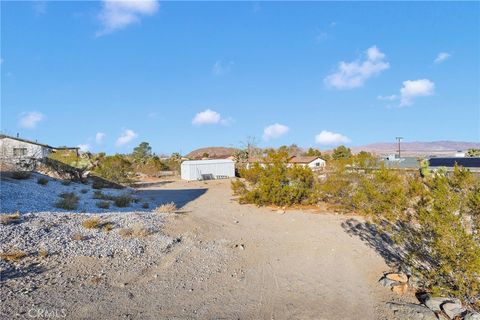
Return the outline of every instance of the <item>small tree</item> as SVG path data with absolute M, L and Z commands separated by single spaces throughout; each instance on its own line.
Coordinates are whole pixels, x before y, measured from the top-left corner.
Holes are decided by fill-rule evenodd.
M 469 149 L 466 154 L 467 157 L 480 157 L 480 149 L 471 148 L 473 149 Z
M 152 149 L 148 142 L 141 142 L 138 146 L 134 148 L 132 155 L 135 161 L 143 162 L 152 155 Z
M 333 150 L 332 157 L 334 160 L 345 159 L 350 159 L 352 156 L 351 149 L 346 147 L 342 145 Z

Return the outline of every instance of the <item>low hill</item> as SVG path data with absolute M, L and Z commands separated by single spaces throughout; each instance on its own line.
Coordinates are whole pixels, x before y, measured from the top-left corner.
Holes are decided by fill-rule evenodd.
M 227 147 L 203 147 L 205 148 L 200 148 L 190 152 L 186 157 L 192 159 L 201 159 L 205 157 L 214 159 L 218 159 L 227 158 L 235 154 L 239 149 Z

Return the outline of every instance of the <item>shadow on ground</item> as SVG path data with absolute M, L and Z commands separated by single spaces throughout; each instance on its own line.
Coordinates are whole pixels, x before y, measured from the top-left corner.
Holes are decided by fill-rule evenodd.
M 176 189 L 148 190 L 144 190 L 138 191 L 137 195 L 143 198 L 147 198 L 153 201 L 157 205 L 174 202 L 179 209 L 185 206 L 190 202 L 195 200 L 207 192 L 208 189 L 202 189 Z
M 395 245 L 393 240 L 386 234 L 380 231 L 374 224 L 367 222 L 361 222 L 353 218 L 351 218 L 341 224 L 343 228 L 348 234 L 359 238 L 369 246 L 374 249 L 383 257 L 387 264 L 391 266 L 398 265 L 401 261 L 401 255 L 399 249 Z
M 1 270 L 0 273 L 0 284 L 8 280 L 13 279 L 19 278 L 27 276 L 32 276 L 40 274 L 48 270 L 43 267 L 36 264 L 31 264 L 27 266 L 19 268 L 17 268 L 13 265 L 9 264 L 6 268 Z

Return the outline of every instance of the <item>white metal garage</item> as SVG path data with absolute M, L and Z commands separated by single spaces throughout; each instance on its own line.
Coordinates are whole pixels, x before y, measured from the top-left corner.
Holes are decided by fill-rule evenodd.
M 226 178 L 235 177 L 235 164 L 233 160 L 227 159 L 219 159 L 217 160 L 202 160 L 186 161 L 182 162 L 181 167 L 181 178 L 184 180 L 205 180 Z

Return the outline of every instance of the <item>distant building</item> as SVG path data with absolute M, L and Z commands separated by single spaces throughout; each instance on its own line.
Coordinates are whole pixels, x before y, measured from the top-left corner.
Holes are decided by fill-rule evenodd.
M 454 157 L 458 158 L 462 158 L 466 156 L 466 153 L 460 150 L 456 152 L 454 156 Z
M 191 160 L 183 161 L 181 165 L 181 178 L 188 181 L 209 180 L 235 177 L 235 161 L 228 159 L 219 159 L 215 160 Z
M 391 155 L 386 157 L 386 158 L 382 160 L 384 165 L 388 168 L 403 169 L 416 169 L 420 168 L 420 158 L 414 157 L 405 157 L 399 158 L 395 155 Z
M 323 169 L 326 165 L 326 161 L 316 156 L 294 156 L 289 159 L 289 164 L 293 165 L 297 165 L 301 166 L 308 167 L 314 170 Z
M 47 157 L 51 153 L 58 150 L 70 150 L 74 151 L 78 153 L 79 148 L 52 147 L 48 145 L 25 139 L 17 137 L 7 136 L 9 135 L 0 134 L 0 159 L 5 160 L 13 161 L 18 160 L 24 160 L 28 159 L 33 160 L 39 160 Z
M 439 168 L 443 167 L 448 169 L 454 167 L 455 165 L 475 171 L 480 171 L 480 157 L 466 157 L 462 158 L 452 157 L 435 157 L 429 159 L 429 165 L 432 169 Z

